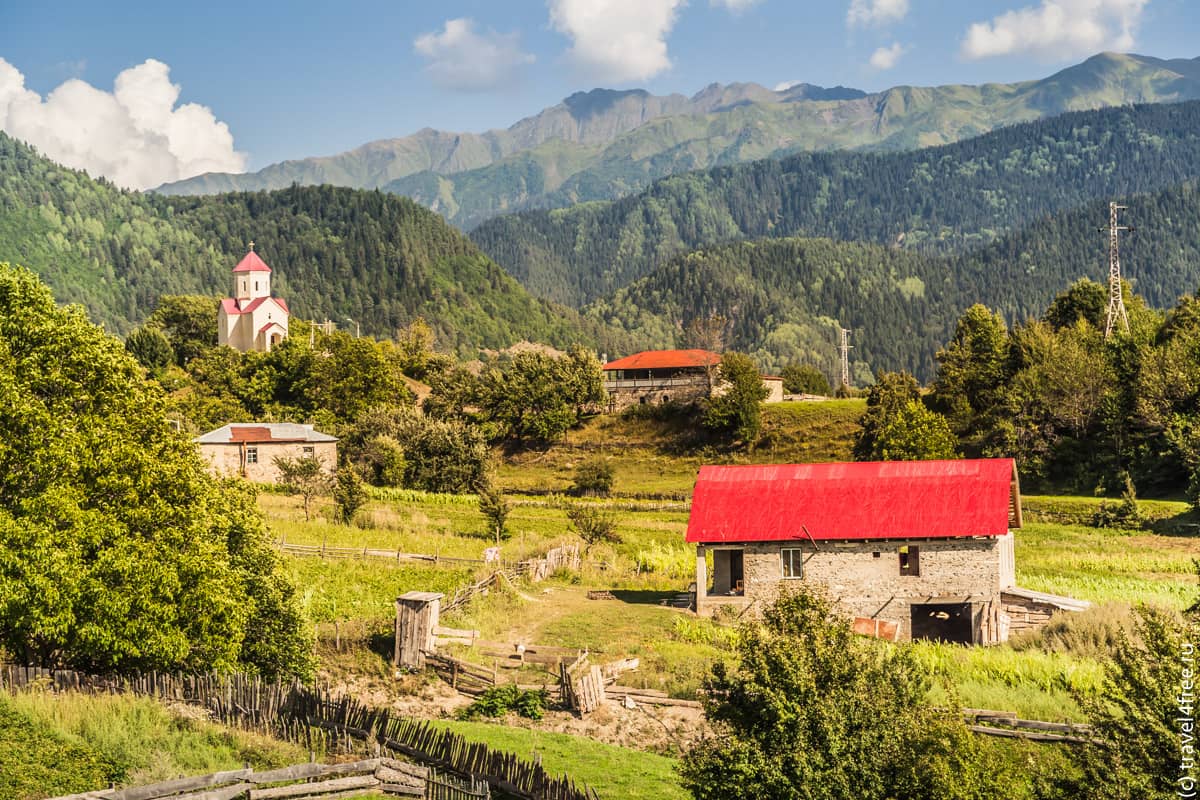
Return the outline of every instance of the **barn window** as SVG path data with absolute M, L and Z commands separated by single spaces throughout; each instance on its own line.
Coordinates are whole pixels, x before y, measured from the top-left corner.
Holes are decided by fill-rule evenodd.
M 899 549 L 899 574 L 903 576 L 920 576 L 919 557 L 919 547 L 915 546 L 901 546 Z
M 781 551 L 783 575 L 784 578 L 803 578 L 803 565 L 802 550 L 799 548 L 783 548 Z
M 258 448 L 255 446 L 248 446 L 246 449 L 246 464 L 254 464 L 258 463 Z

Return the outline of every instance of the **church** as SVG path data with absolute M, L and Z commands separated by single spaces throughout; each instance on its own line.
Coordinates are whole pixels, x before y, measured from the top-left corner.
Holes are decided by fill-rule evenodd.
M 254 243 L 250 242 L 249 251 L 233 270 L 233 297 L 222 299 L 218 313 L 218 345 L 227 345 L 242 352 L 257 351 L 266 352 L 288 336 L 289 308 L 282 298 L 271 296 L 270 281 L 271 269 L 254 251 Z

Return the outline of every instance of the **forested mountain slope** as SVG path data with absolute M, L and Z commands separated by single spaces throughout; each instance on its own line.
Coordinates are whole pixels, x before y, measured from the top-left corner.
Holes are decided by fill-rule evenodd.
M 787 236 L 826 237 L 946 251 L 982 245 L 1004 232 L 1048 214 L 1096 200 L 1158 190 L 1200 176 L 1200 102 L 1187 102 L 1079 112 L 1007 128 L 942 147 L 888 154 L 848 153 L 810 153 L 674 176 L 657 182 L 643 193 L 612 202 L 583 204 L 569 209 L 525 213 L 493 219 L 473 231 L 472 238 L 535 294 L 566 303 L 583 305 L 649 273 L 676 253 L 731 240 Z M 1091 228 L 1107 221 L 1102 215 Z
M 647 276 L 588 306 L 585 314 L 635 335 L 636 347 L 671 347 L 682 343 L 680 332 L 693 317 L 717 313 L 729 319 L 729 346 L 754 354 L 763 368 L 774 371 L 792 362 L 811 363 L 836 376 L 838 323 L 851 328 L 856 382 L 865 382 L 874 370 L 909 370 L 926 382 L 934 376 L 936 350 L 951 337 L 956 319 L 976 301 L 1002 312 L 1010 324 L 1040 315 L 1055 295 L 1079 278 L 1107 279 L 1107 238 L 1096 229 L 1107 220 L 1107 203 L 1098 201 L 1078 209 L 1043 218 L 976 251 L 936 255 L 871 244 L 814 239 L 784 238 L 737 242 L 677 255 Z M 1200 290 L 1200 194 L 1193 183 L 1156 193 L 1129 197 L 1126 214 L 1139 230 L 1122 241 L 1122 267 L 1136 291 L 1157 307 L 1169 307 L 1179 295 Z
M 581 330 L 578 315 L 534 298 L 466 238 L 433 213 L 404 198 L 378 192 L 325 187 L 296 187 L 278 192 L 182 198 L 135 194 L 55 164 L 0 132 L 0 259 L 29 266 L 52 287 L 58 300 L 83 304 L 92 318 L 122 333 L 148 314 L 163 293 L 225 294 L 230 288 L 230 271 L 251 241 L 275 271 L 275 287 L 300 317 L 360 322 L 364 333 L 387 335 L 418 316 L 426 316 L 444 343 L 466 351 L 479 346 L 501 347 L 526 338 L 561 344 L 592 340 Z
M 208 174 L 159 188 L 172 194 L 281 188 L 292 183 L 328 183 L 386 190 L 410 196 L 467 229 L 495 215 L 524 209 L 557 207 L 585 201 L 614 199 L 639 190 L 657 178 L 686 171 L 806 151 L 861 149 L 893 151 L 949 143 L 1003 126 L 1073 111 L 1134 103 L 1173 102 L 1200 98 L 1200 61 L 1104 53 L 1043 79 L 1010 84 L 897 87 L 871 94 L 840 87 L 829 89 L 802 84 L 777 93 L 753 83 L 709 86 L 689 99 L 679 95 L 657 97 L 640 90 L 582 92 L 503 131 L 467 135 L 425 129 L 409 137 L 375 142 L 337 156 L 285 162 L 245 175 Z

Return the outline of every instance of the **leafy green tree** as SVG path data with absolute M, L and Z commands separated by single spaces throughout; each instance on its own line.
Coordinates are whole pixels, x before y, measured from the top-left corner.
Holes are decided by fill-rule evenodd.
M 620 537 L 616 530 L 616 518 L 613 513 L 591 503 L 569 503 L 565 509 L 571 528 L 581 537 L 587 548 L 602 542 L 620 542 Z
M 151 327 L 142 327 L 131 332 L 125 341 L 125 347 L 143 367 L 153 372 L 164 369 L 168 366 L 175 363 L 175 355 L 169 340 L 161 330 Z
M 832 392 L 829 382 L 824 373 L 816 367 L 808 364 L 789 364 L 783 368 L 781 375 L 783 379 L 784 391 L 790 394 L 809 394 L 825 396 L 830 396 Z
M 282 575 L 251 491 L 209 477 L 192 443 L 168 425 L 163 395 L 119 342 L 88 322 L 77 307 L 58 308 L 49 291 L 29 271 L 0 265 L 0 429 L 5 432 L 0 441 L 0 646 L 25 663 L 92 671 L 254 669 L 273 675 L 305 675 L 311 670 L 310 647 L 291 586 Z
M 576 425 L 589 408 L 603 401 L 605 396 L 599 362 L 593 354 L 581 348 L 575 348 L 561 357 L 534 351 L 523 351 L 485 370 L 478 381 L 475 402 L 484 418 L 493 425 L 497 438 L 507 438 L 536 443 L 547 443 L 560 439 L 570 427 Z
M 761 430 L 761 404 L 768 394 L 756 364 L 748 355 L 730 351 L 722 356 L 719 371 L 719 382 L 712 395 L 706 402 L 702 420 L 706 429 L 752 444 L 757 438 Z
M 1103 330 L 1108 306 L 1108 288 L 1100 283 L 1084 278 L 1076 281 L 1066 290 L 1058 294 L 1048 308 L 1043 318 L 1045 322 L 1055 329 L 1072 328 L 1082 320 L 1099 330 Z
M 401 371 L 409 377 L 426 382 L 433 376 L 441 373 L 452 366 L 453 362 L 452 358 L 436 351 L 436 334 L 423 318 L 419 318 L 397 331 L 395 341 L 395 358 Z
M 1182 617 L 1171 611 L 1142 606 L 1136 610 L 1135 630 L 1122 636 L 1112 659 L 1105 664 L 1105 680 L 1099 693 L 1079 693 L 1077 700 L 1091 721 L 1093 742 L 1081 748 L 1082 778 L 1076 783 L 1067 782 L 1065 796 L 1084 796 L 1107 800 L 1166 800 L 1178 797 L 1181 759 L 1180 716 L 1194 716 L 1194 690 L 1190 704 L 1193 713 L 1182 714 L 1180 693 L 1185 677 L 1183 670 L 1194 659 L 1200 624 L 1194 608 Z M 1196 668 L 1191 667 L 1193 685 Z
M 910 403 L 919 399 L 919 389 L 916 379 L 907 373 L 880 372 L 867 394 L 867 410 L 860 421 L 861 429 L 855 441 L 853 450 L 855 459 L 861 461 L 882 460 L 878 439 L 881 431 Z
M 960 457 L 957 447 L 958 441 L 944 417 L 928 409 L 919 400 L 911 400 L 881 427 L 876 438 L 875 447 L 882 461 L 902 461 L 952 459 Z
M 511 510 L 511 506 L 493 480 L 488 480 L 478 488 L 478 509 L 488 522 L 489 527 L 495 538 L 496 545 L 509 537 L 507 522 Z
M 987 426 L 1001 400 L 1001 395 L 1007 374 L 1008 334 L 1003 319 L 980 304 L 974 304 L 958 320 L 953 340 L 937 353 L 938 372 L 932 388 L 931 399 L 934 408 L 945 414 L 953 429 L 958 435 L 974 438 Z
M 736 640 L 737 667 L 716 663 L 701 695 L 715 734 L 700 741 L 684 754 L 681 766 L 682 784 L 697 800 L 933 800 L 961 800 L 1007 796 L 998 774 L 954 708 L 934 709 L 928 705 L 930 677 L 910 648 L 893 646 L 853 635 L 847 622 L 825 597 L 802 590 L 786 594 L 764 610 L 762 621 L 743 624 Z
M 327 493 L 332 489 L 333 481 L 322 459 L 317 456 L 306 456 L 295 458 L 276 456 L 273 461 L 280 474 L 280 482 L 289 492 L 301 496 L 306 521 L 311 520 L 311 504 L 314 499 Z
M 348 525 L 352 523 L 356 514 L 369 500 L 370 495 L 356 469 L 351 466 L 344 466 L 336 471 L 333 486 L 333 497 L 336 515 L 340 523 Z
M 481 432 L 477 428 L 458 421 L 435 420 L 424 416 L 412 415 L 405 420 L 398 437 L 404 452 L 404 486 L 430 492 L 470 493 L 484 480 L 490 459 L 490 453 Z
M 217 298 L 203 295 L 162 295 L 154 311 L 147 320 L 146 326 L 159 328 L 168 338 L 180 366 L 185 366 L 192 360 L 217 344 L 217 321 L 219 302 Z
M 607 497 L 611 492 L 615 477 L 615 468 L 611 460 L 602 456 L 583 459 L 575 468 L 572 490 L 573 494 L 590 496 Z

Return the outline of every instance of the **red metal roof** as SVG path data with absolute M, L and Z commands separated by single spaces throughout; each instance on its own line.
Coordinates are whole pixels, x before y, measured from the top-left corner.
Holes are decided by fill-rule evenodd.
M 975 460 L 844 463 L 702 467 L 695 486 L 686 540 L 697 543 L 725 543 L 794 540 L 816 540 L 940 538 L 1005 535 L 1009 528 L 1011 499 L 1015 509 L 1016 471 L 1013 459 L 983 459 Z
M 264 426 L 230 426 L 229 442 L 238 442 L 255 443 L 305 441 L 305 436 L 301 432 L 293 436 L 275 436 L 272 428 Z
M 695 367 L 707 367 L 720 363 L 720 354 L 700 349 L 690 350 L 668 350 L 640 352 L 608 363 L 602 368 L 606 371 L 617 370 Z
M 252 249 L 237 265 L 233 271 L 234 273 L 253 272 L 272 272 L 269 267 Z

